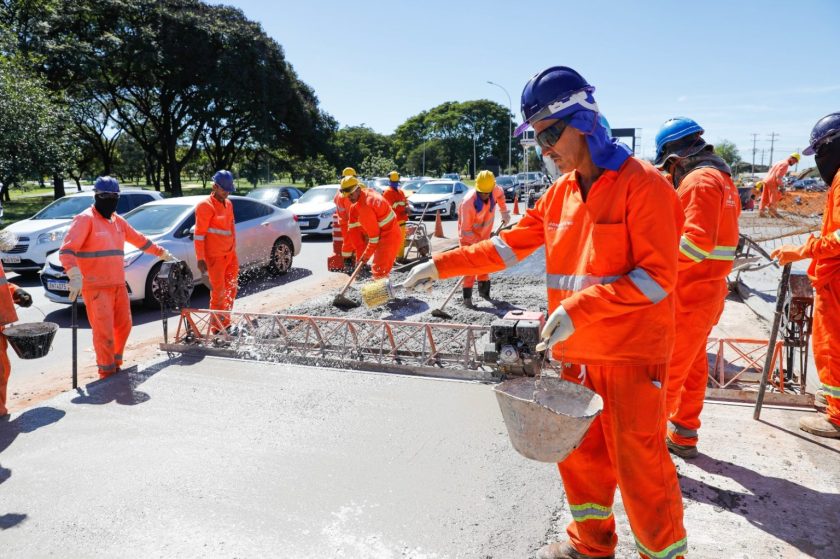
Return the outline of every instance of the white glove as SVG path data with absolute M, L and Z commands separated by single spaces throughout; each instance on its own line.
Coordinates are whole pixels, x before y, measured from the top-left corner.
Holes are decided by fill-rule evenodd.
M 78 267 L 74 267 L 66 271 L 69 279 L 69 286 L 70 290 L 68 296 L 69 300 L 72 302 L 76 300 L 82 288 L 82 275 Z
M 422 289 L 427 291 L 431 291 L 432 281 L 439 279 L 439 273 L 433 261 L 429 261 L 414 267 L 411 271 L 402 285 L 408 289 Z
M 506 226 L 510 222 L 510 218 L 511 218 L 510 212 L 502 212 L 501 215 L 501 223 L 502 227 Z
M 558 306 L 548 319 L 541 333 L 541 341 L 536 347 L 536 351 L 543 351 L 550 350 L 555 344 L 566 340 L 574 333 L 575 329 L 570 317 L 562 306 Z
M 166 262 L 175 262 L 179 260 L 179 259 L 174 256 L 171 252 L 163 248 L 163 252 L 160 256 L 161 259 Z

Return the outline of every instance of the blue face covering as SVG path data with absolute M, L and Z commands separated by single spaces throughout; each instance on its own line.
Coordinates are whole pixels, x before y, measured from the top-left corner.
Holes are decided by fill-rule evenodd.
M 597 113 L 587 110 L 578 110 L 567 118 L 568 123 L 585 134 L 591 157 L 597 167 L 613 170 L 618 170 L 621 166 L 632 154 L 630 148 L 611 136 Z
M 390 181 L 389 184 L 390 187 L 396 190 L 397 189 L 399 189 L 399 184 L 401 184 L 397 181 Z
M 484 206 L 485 202 L 481 198 L 477 192 L 476 193 L 474 199 L 474 206 L 477 212 L 481 212 Z M 490 212 L 494 211 L 495 205 L 495 200 L 491 192 L 491 195 L 486 203 L 490 204 Z

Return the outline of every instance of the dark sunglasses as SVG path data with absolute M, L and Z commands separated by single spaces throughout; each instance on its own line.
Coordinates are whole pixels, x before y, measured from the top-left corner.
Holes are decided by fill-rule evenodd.
M 552 148 L 559 140 L 567 126 L 566 122 L 562 120 L 559 121 L 538 133 L 535 138 L 538 145 L 543 149 Z

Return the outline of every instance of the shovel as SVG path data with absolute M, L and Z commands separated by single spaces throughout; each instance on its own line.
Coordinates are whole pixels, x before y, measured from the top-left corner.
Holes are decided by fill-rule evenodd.
M 78 361 L 77 348 L 77 332 L 78 328 L 77 313 L 77 308 L 78 304 L 77 299 L 73 299 L 71 307 L 71 317 L 72 339 L 72 388 L 77 389 L 78 385 L 77 365 Z
M 462 284 L 464 278 L 462 275 L 456 283 L 442 304 L 438 307 L 432 310 L 431 314 L 436 317 L 444 319 L 452 319 L 453 317 L 449 314 L 443 310 Z
M 352 300 L 345 296 L 345 294 L 353 282 L 364 265 L 365 261 L 361 259 L 350 277 L 342 289 L 335 297 L 333 301 L 333 305 L 340 308 L 345 309 L 355 308 L 360 306 L 360 303 Z

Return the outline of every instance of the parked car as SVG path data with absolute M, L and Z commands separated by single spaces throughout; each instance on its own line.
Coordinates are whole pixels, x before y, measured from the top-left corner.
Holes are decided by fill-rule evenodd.
M 426 211 L 426 215 L 433 215 L 439 210 L 443 216 L 453 219 L 457 218 L 457 209 L 468 191 L 468 187 L 463 182 L 447 180 L 434 180 L 425 183 L 413 194 L 408 199 L 408 207 L 410 215 L 419 215 Z
M 529 172 L 525 173 L 520 173 L 516 175 L 516 181 L 520 188 L 520 192 L 524 192 L 530 189 L 535 191 L 539 191 L 548 186 L 550 183 L 543 173 L 539 172 Z
M 826 190 L 825 184 L 822 180 L 815 178 L 806 178 L 800 179 L 792 183 L 791 187 L 795 190 L 818 191 Z
M 91 206 L 94 201 L 94 192 L 88 191 L 68 195 L 49 204 L 30 218 L 9 225 L 5 230 L 15 233 L 18 237 L 18 243 L 7 252 L 0 252 L 0 259 L 5 270 L 26 273 L 37 272 L 43 267 L 49 255 L 59 249 L 73 217 Z M 116 212 L 122 215 L 137 207 L 149 202 L 163 199 L 159 192 L 145 191 L 139 190 L 121 190 Z
M 512 201 L 520 195 L 520 189 L 515 176 L 507 175 L 501 175 L 496 178 L 496 184 L 503 190 L 506 201 Z
M 424 184 L 434 179 L 426 177 L 415 179 L 410 180 L 400 186 L 407 198 L 414 193 Z
M 447 180 L 460 181 L 461 179 L 460 174 L 458 173 L 446 173 L 442 175 L 442 179 Z
M 287 208 L 293 204 L 303 193 L 299 189 L 289 186 L 273 186 L 254 189 L 247 193 L 246 197 L 264 202 L 283 209 Z
M 339 188 L 338 184 L 316 186 L 306 191 L 289 209 L 292 213 L 300 228 L 302 234 L 331 234 L 333 217 L 336 210 L 334 198 Z
M 299 254 L 301 245 L 301 233 L 290 211 L 244 197 L 231 196 L 227 199 L 233 203 L 236 232 L 236 251 L 242 271 L 266 266 L 273 274 L 284 274 L 292 267 L 293 257 Z M 189 196 L 152 202 L 137 208 L 124 216 L 133 227 L 189 265 L 196 283 L 202 280 L 198 269 L 194 246 L 195 207 L 206 196 Z M 127 288 L 130 301 L 141 301 L 147 306 L 154 308 L 158 305 L 151 292 L 151 282 L 159 270 L 161 261 L 155 256 L 141 252 L 132 245 L 125 244 L 124 264 Z M 68 279 L 56 252 L 49 255 L 41 273 L 41 281 L 48 299 L 55 302 L 69 304 L 68 294 L 69 290 Z

